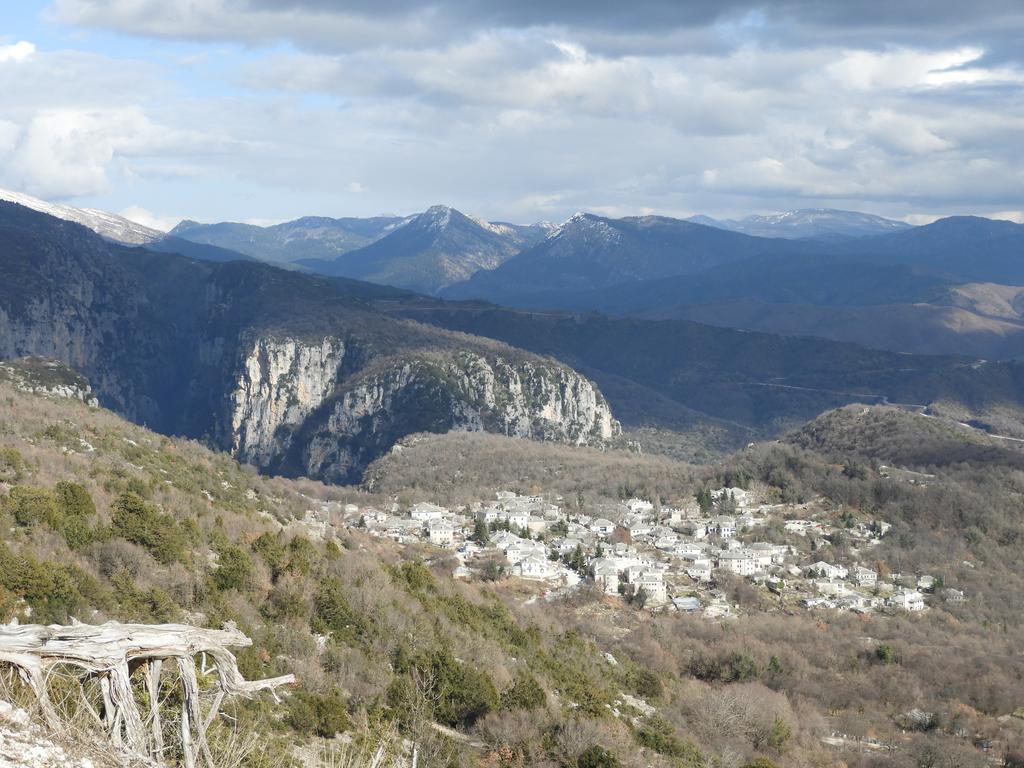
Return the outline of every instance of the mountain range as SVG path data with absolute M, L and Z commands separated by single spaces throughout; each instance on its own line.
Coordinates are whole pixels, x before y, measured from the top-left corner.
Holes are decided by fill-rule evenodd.
M 755 236 L 793 239 L 806 238 L 861 237 L 888 233 L 910 228 L 906 223 L 865 213 L 823 208 L 812 208 L 767 215 L 753 215 L 738 219 L 717 219 L 702 215 L 690 217 L 688 221 Z
M 447 301 L 362 281 L 305 274 L 254 261 L 213 262 L 113 243 L 81 226 L 5 202 L 0 205 L 0 266 L 7 278 L 0 287 L 0 360 L 37 355 L 61 360 L 89 377 L 102 403 L 164 433 L 194 437 L 271 472 L 350 482 L 405 434 L 463 429 L 580 444 L 616 441 L 620 426 L 713 434 L 724 447 L 775 434 L 833 407 L 853 402 L 902 403 L 983 423 L 1004 434 L 1024 434 L 1024 367 L 1011 363 L 980 364 L 957 357 L 895 354 L 832 341 L 746 332 L 683 321 L 505 309 L 477 302 Z M 636 221 L 618 231 L 651 236 L 645 229 L 675 231 L 676 223 Z M 681 229 L 719 237 L 760 240 L 684 222 Z M 695 248 L 690 264 L 702 265 L 705 252 Z M 1001 306 L 1011 308 L 1017 299 L 1006 293 Z
M 524 249 L 544 239 L 549 231 L 544 225 L 522 226 L 488 222 L 468 216 L 450 207 L 438 205 L 406 221 L 370 244 L 327 261 L 320 259 L 299 259 L 299 263 L 318 273 L 356 278 L 433 294 L 450 285 L 464 281 L 478 273 L 492 271 Z
M 540 224 L 525 226 L 483 221 L 446 206 L 435 206 L 413 217 L 383 216 L 366 219 L 308 217 L 269 227 L 232 223 L 207 224 L 185 221 L 165 235 L 104 212 L 60 206 L 6 192 L 32 208 L 84 224 L 112 241 L 144 243 L 149 250 L 179 253 L 206 261 L 261 260 L 308 272 L 359 279 L 453 299 L 477 299 L 526 308 L 600 312 L 653 319 L 685 319 L 726 327 L 853 342 L 890 351 L 1006 359 L 1024 354 L 1024 319 L 1017 307 L 1024 282 L 1024 226 L 976 217 L 950 217 L 919 228 L 865 213 L 809 208 L 776 215 L 717 220 L 699 216 L 687 221 L 657 216 L 613 218 L 580 212 L 559 226 Z
M 296 220 L 268 226 L 229 222 L 203 224 L 189 220 L 182 221 L 169 233 L 173 236 L 198 243 L 221 247 L 269 262 L 294 262 L 304 259 L 318 259 L 327 261 L 371 243 L 405 223 L 409 219 L 393 216 L 381 216 L 362 219 L 354 218 L 304 217 Z

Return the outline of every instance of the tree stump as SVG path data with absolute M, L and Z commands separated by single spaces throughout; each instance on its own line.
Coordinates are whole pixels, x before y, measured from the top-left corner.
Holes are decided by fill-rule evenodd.
M 102 625 L 0 625 L 0 663 L 11 665 L 33 693 L 47 722 L 57 728 L 61 722 L 48 694 L 47 677 L 54 666 L 72 666 L 98 681 L 103 701 L 102 715 L 91 709 L 106 729 L 111 743 L 130 755 L 161 761 L 165 749 L 158 698 L 163 661 L 175 662 L 181 681 L 182 706 L 180 735 L 185 767 L 190 768 L 202 764 L 214 766 L 206 735 L 225 699 L 237 696 L 250 697 L 266 689 L 277 699 L 276 688 L 295 683 L 294 675 L 246 682 L 230 649 L 251 645 L 251 640 L 230 623 L 219 631 L 178 624 L 148 625 L 109 622 Z M 195 657 L 200 654 L 213 660 L 216 690 L 208 713 L 202 715 Z M 132 691 L 131 674 L 142 666 L 144 670 L 144 683 L 150 704 L 145 718 Z

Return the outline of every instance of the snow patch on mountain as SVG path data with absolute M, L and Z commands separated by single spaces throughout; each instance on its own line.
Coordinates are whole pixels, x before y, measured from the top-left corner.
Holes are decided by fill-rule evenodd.
M 718 220 L 702 215 L 690 217 L 687 221 L 755 236 L 790 239 L 835 236 L 858 237 L 884 234 L 906 229 L 911 225 L 868 213 L 822 208 L 810 208 L 765 215 L 753 215 L 740 219 L 728 219 Z
M 95 209 L 83 209 L 61 204 L 51 203 L 23 193 L 0 189 L 0 200 L 15 203 L 51 216 L 83 225 L 107 239 L 126 244 L 137 245 L 147 244 L 164 237 L 165 233 L 159 230 L 151 228 L 112 213 Z

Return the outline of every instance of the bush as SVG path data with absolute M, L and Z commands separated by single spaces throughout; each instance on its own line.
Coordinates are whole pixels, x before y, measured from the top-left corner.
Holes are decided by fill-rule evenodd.
M 776 717 L 769 732 L 767 739 L 768 746 L 779 752 L 783 751 L 792 737 L 792 728 L 786 721 L 780 718 Z
M 96 515 L 96 508 L 92 498 L 84 487 L 73 482 L 61 481 L 54 488 L 59 515 L 59 519 L 54 527 L 60 532 L 71 549 L 79 549 L 92 542 L 93 534 L 90 524 Z
M 655 716 L 647 718 L 638 729 L 635 735 L 637 740 L 641 745 L 661 754 L 672 757 L 683 757 L 688 755 L 688 748 L 680 741 L 671 725 L 662 718 Z
M 485 673 L 469 665 L 458 662 L 448 649 L 441 649 L 411 658 L 406 650 L 400 646 L 393 664 L 397 671 L 408 671 L 409 675 L 397 675 L 388 687 L 387 700 L 400 722 L 408 723 L 412 713 L 421 702 L 415 700 L 421 694 L 432 708 L 434 720 L 452 727 L 468 727 L 489 713 L 498 709 L 500 701 L 493 683 Z M 413 683 L 414 675 L 426 688 L 419 691 Z
M 275 586 L 271 591 L 261 610 L 265 618 L 277 622 L 309 616 L 309 605 L 299 588 L 282 583 Z
M 368 626 L 365 620 L 353 610 L 344 594 L 344 586 L 337 577 L 328 577 L 321 583 L 313 602 L 313 618 L 311 624 L 314 631 L 321 632 L 330 631 L 336 639 L 352 643 L 360 641 L 368 632 Z
M 620 768 L 620 763 L 616 757 L 609 751 L 598 745 L 593 745 L 582 752 L 577 759 L 576 764 L 577 768 Z
M 888 644 L 879 644 L 875 650 L 875 657 L 878 662 L 884 665 L 895 663 L 897 660 L 897 656 L 893 647 Z
M 125 491 L 113 503 L 112 531 L 115 535 L 143 547 L 159 562 L 166 564 L 185 560 L 185 535 L 175 519 L 169 515 L 161 513 L 137 494 Z
M 533 676 L 525 672 L 520 672 L 511 686 L 501 693 L 501 708 L 507 710 L 514 710 L 521 709 L 526 710 L 538 708 L 544 706 L 547 701 L 547 696 L 543 688 Z
M 16 448 L 10 447 L 0 447 L 0 480 L 12 480 L 16 482 L 21 480 L 23 476 L 25 468 L 25 463 L 20 453 Z
M 288 556 L 287 548 L 280 542 L 280 537 L 269 533 L 263 533 L 252 542 L 251 549 L 261 557 L 270 571 L 272 580 L 275 581 L 287 570 Z
M 341 696 L 335 691 L 323 695 L 305 691 L 297 691 L 289 700 L 285 722 L 296 731 L 307 734 L 313 734 L 325 738 L 332 738 L 338 733 L 344 732 L 351 726 L 346 705 Z
M 310 574 L 314 564 L 318 559 L 317 550 L 309 540 L 302 536 L 294 536 L 288 544 L 288 559 L 287 570 L 291 573 L 306 576 Z
M 660 698 L 663 692 L 663 683 L 656 673 L 646 667 L 634 667 L 627 675 L 626 681 L 629 688 L 639 696 L 647 700 L 656 700 Z
M 218 565 L 212 576 L 215 586 L 221 591 L 226 591 L 231 589 L 242 590 L 248 587 L 251 582 L 253 567 L 252 559 L 244 549 L 235 545 L 225 544 L 217 547 Z
M 66 623 L 70 617 L 83 611 L 86 607 L 78 583 L 83 574 L 77 570 L 54 562 L 39 562 L 30 556 L 16 555 L 0 543 L 0 584 L 12 593 L 25 599 L 32 609 L 33 619 L 41 623 L 55 622 Z M 95 584 L 90 584 L 90 591 L 94 591 Z
M 140 589 L 127 571 L 121 571 L 112 578 L 111 582 L 120 605 L 120 612 L 125 619 L 135 621 L 144 620 L 148 622 L 165 623 L 177 620 L 180 615 L 180 609 L 169 595 L 162 589 L 155 587 L 148 589 Z
M 17 524 L 24 527 L 31 527 L 45 522 L 51 524 L 56 522 L 59 514 L 56 499 L 53 493 L 47 489 L 28 486 L 15 486 L 10 492 L 5 505 Z

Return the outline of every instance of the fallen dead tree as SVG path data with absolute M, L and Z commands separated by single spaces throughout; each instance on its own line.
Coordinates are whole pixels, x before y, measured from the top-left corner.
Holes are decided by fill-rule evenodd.
M 164 664 L 172 665 L 180 683 L 180 721 L 178 731 L 182 761 L 186 768 L 192 768 L 201 762 L 214 766 L 206 735 L 227 697 L 250 697 L 265 689 L 276 697 L 276 689 L 294 682 L 294 675 L 246 682 L 230 649 L 251 645 L 251 640 L 229 623 L 221 631 L 176 624 L 144 625 L 109 622 L 102 625 L 0 625 L 0 663 L 12 666 L 33 694 L 45 719 L 54 727 L 60 727 L 60 718 L 49 696 L 48 677 L 56 667 L 75 667 L 83 681 L 96 680 L 101 700 L 95 707 L 83 693 L 80 702 L 104 729 L 115 746 L 137 757 L 163 762 L 166 749 L 160 707 L 161 674 L 166 674 Z M 211 673 L 212 682 L 204 693 L 209 702 L 203 711 L 196 657 L 202 662 L 202 674 Z M 145 690 L 146 712 L 142 710 L 133 689 L 133 678 Z

